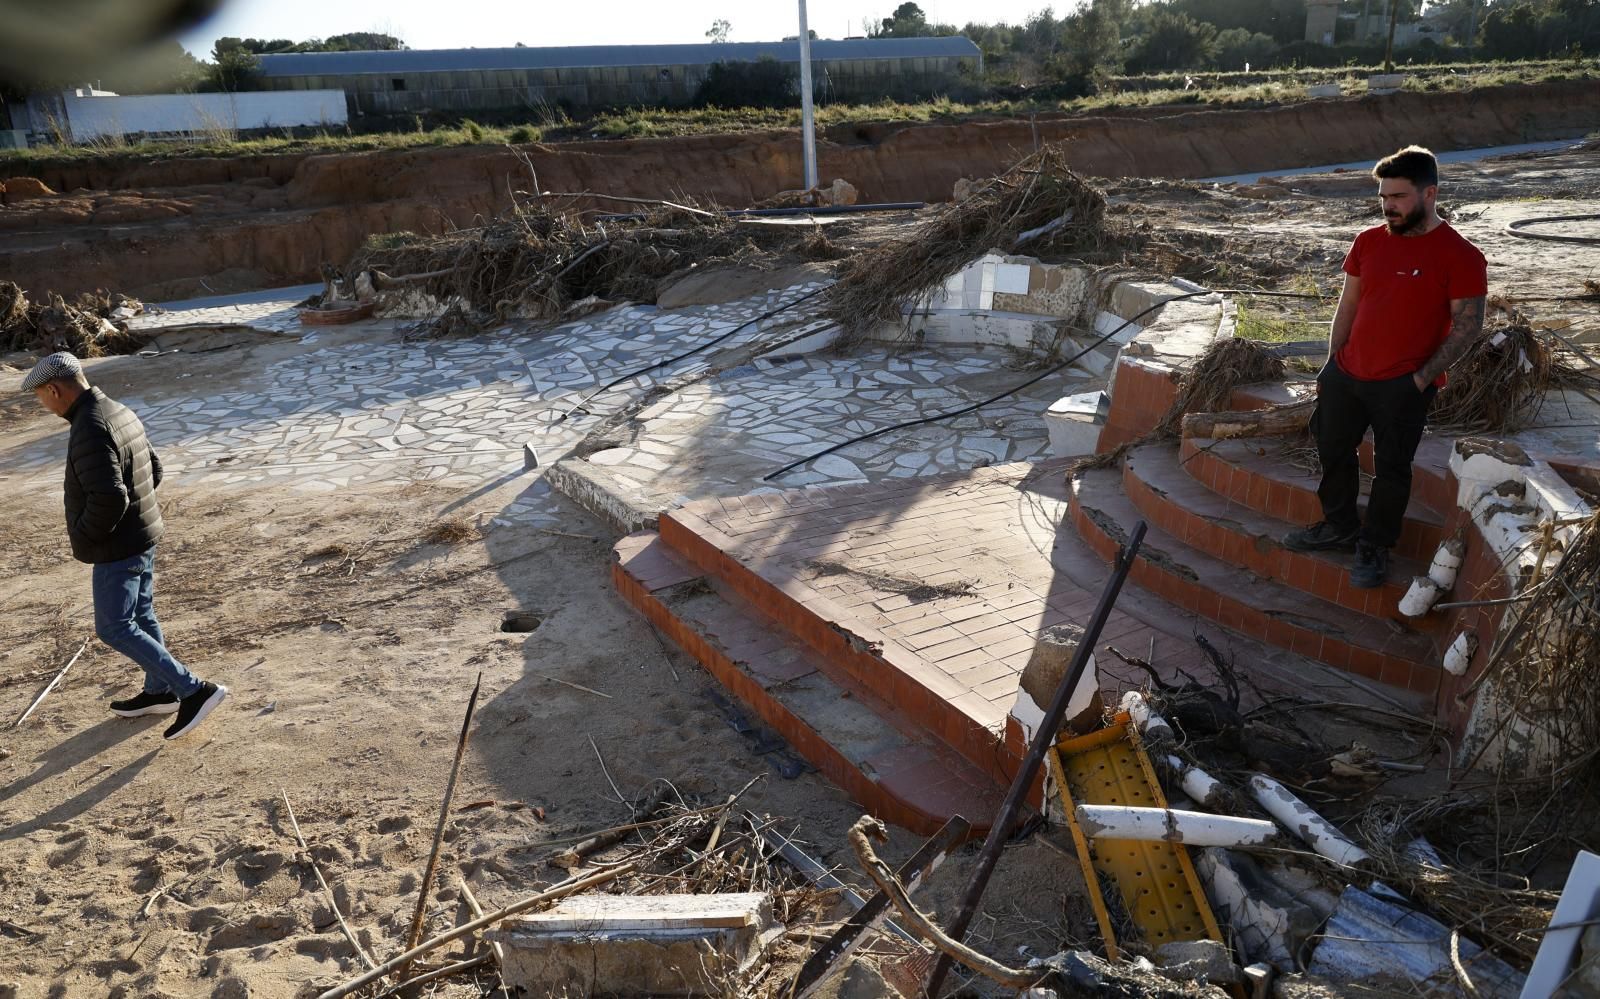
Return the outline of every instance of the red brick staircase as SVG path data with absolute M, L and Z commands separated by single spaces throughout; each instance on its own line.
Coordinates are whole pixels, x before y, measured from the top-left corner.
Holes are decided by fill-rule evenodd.
M 1321 519 L 1314 474 L 1284 461 L 1282 441 L 1184 439 L 1130 448 L 1117 467 L 1085 471 L 1072 482 L 1071 511 L 1074 526 L 1092 549 L 1109 562 L 1136 521 L 1145 519 L 1150 529 L 1131 575 L 1134 582 L 1179 607 L 1264 642 L 1403 690 L 1431 695 L 1442 678 L 1435 640 L 1442 625 L 1441 618 L 1405 619 L 1396 607 L 1414 575 L 1422 574 L 1445 535 L 1444 517 L 1414 497 L 1384 586 L 1370 591 L 1348 585 L 1348 553 L 1291 553 L 1280 541 L 1289 530 Z

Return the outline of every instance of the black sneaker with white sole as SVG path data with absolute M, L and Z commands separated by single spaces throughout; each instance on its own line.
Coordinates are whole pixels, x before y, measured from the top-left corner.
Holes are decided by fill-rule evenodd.
M 142 692 L 134 697 L 110 702 L 110 710 L 118 716 L 130 718 L 151 715 L 171 714 L 179 711 L 179 699 L 170 692 L 153 693 L 149 692 Z
M 165 739 L 171 740 L 181 737 L 194 729 L 224 700 L 229 692 L 227 687 L 203 681 L 200 690 L 180 700 L 176 719 L 164 734 Z

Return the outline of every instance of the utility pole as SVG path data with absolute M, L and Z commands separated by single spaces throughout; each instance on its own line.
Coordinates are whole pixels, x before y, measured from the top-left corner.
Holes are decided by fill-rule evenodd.
M 1399 0 L 1389 0 L 1390 8 L 1390 13 L 1385 60 L 1385 73 L 1393 73 L 1393 65 L 1392 58 L 1395 32 L 1400 4 Z
M 818 186 L 815 140 L 812 73 L 809 32 L 807 21 L 806 0 L 799 0 L 799 36 L 801 71 L 802 125 L 805 183 L 806 190 L 815 190 Z

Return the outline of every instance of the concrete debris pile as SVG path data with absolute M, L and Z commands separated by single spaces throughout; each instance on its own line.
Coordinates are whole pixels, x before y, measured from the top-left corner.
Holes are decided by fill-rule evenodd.
M 433 236 L 404 232 L 371 238 L 339 275 L 339 299 L 375 303 L 380 314 L 425 318 L 424 332 L 437 335 L 478 332 L 516 318 L 548 322 L 569 318 L 622 301 L 653 303 L 662 284 L 695 268 L 724 263 L 764 269 L 797 262 L 835 259 L 841 254 L 816 226 L 768 224 L 685 203 L 607 198 L 601 195 L 546 195 L 489 224 Z M 598 210 L 582 206 L 616 199 L 639 210 L 631 214 L 587 218 Z
M 81 358 L 134 352 L 143 345 L 144 339 L 128 332 L 127 320 L 148 311 L 142 302 L 119 293 L 98 292 L 81 294 L 71 303 L 52 293 L 45 304 L 30 302 L 20 287 L 10 281 L 0 281 L 0 350 L 33 352 L 43 354 L 66 350 Z

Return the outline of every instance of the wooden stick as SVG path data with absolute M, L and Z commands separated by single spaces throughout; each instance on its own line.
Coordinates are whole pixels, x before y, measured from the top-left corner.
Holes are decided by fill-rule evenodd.
M 38 695 L 30 705 L 14 723 L 12 728 L 18 728 L 31 714 L 62 679 L 86 649 L 90 639 L 86 638 L 78 651 L 61 669 Z
M 596 756 L 603 774 L 606 778 L 619 802 L 626 805 L 629 801 L 622 793 L 614 780 L 600 751 L 593 737 L 589 735 L 588 740 Z
M 605 698 L 610 699 L 612 695 L 607 694 L 591 688 L 556 677 L 545 674 L 538 674 L 542 678 L 565 685 L 569 687 Z
M 636 204 L 655 205 L 672 208 L 707 217 L 716 217 L 715 213 L 663 200 L 628 197 L 609 195 L 590 192 L 574 193 L 548 192 L 540 192 L 542 197 L 557 197 L 586 198 Z
M 306 855 L 318 882 L 327 898 L 331 909 L 342 931 L 363 963 L 370 969 L 377 967 L 376 963 L 363 947 L 340 912 L 337 900 L 310 851 L 299 826 L 285 788 L 280 788 L 294 835 L 301 849 Z
M 481 685 L 482 674 L 480 670 L 470 696 L 459 737 L 452 767 L 443 798 L 432 846 L 419 891 L 417 904 L 406 940 L 408 948 L 415 947 L 420 939 L 427 902 L 435 872 L 460 768 L 467 743 L 470 726 Z
M 467 881 L 462 878 L 459 883 L 463 899 L 467 905 L 469 911 L 475 919 L 483 917 L 485 913 Z M 498 968 L 504 969 L 504 962 L 503 945 L 493 941 L 489 946 Z M 500 991 L 509 999 L 509 990 L 502 979 Z
M 377 999 L 393 996 L 406 989 L 456 975 L 480 967 L 493 959 L 493 955 L 484 954 L 477 957 L 454 963 L 401 982 L 379 994 Z
M 570 868 L 577 866 L 586 856 L 601 851 L 622 841 L 632 829 L 638 828 L 665 804 L 669 788 L 662 783 L 634 813 L 638 822 L 598 833 L 580 842 L 574 846 L 550 858 L 551 866 Z
M 439 947 L 506 918 L 543 904 L 608 882 L 635 870 L 637 863 L 629 862 L 617 867 L 580 876 L 576 875 L 549 889 L 429 939 L 370 971 L 322 993 L 317 999 L 341 999 Z

